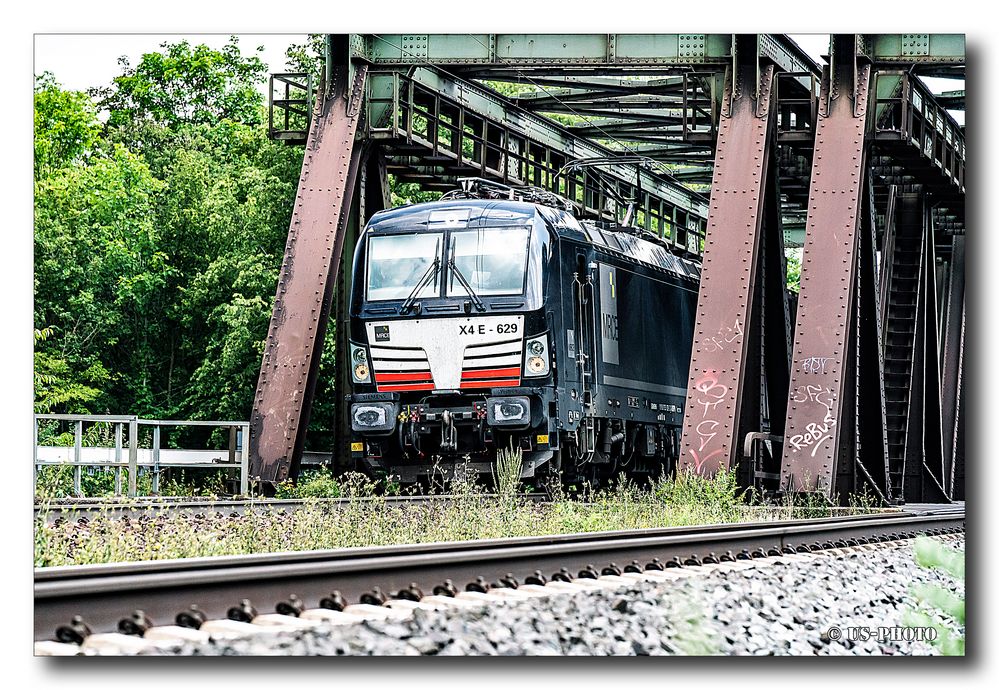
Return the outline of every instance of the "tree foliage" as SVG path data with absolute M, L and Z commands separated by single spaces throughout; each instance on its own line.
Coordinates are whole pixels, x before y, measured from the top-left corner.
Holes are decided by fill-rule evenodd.
M 172 127 L 182 124 L 212 124 L 221 120 L 229 120 L 251 124 L 259 122 L 261 98 L 257 86 L 266 77 L 267 67 L 257 56 L 243 57 L 234 35 L 222 50 L 214 50 L 205 45 L 192 46 L 186 41 L 161 44 L 163 51 L 144 53 L 138 66 L 132 67 L 126 57 L 118 59 L 124 73 L 114 78 L 111 86 L 94 90 L 100 106 L 109 112 L 109 127 L 117 129 L 128 129 L 139 123 L 150 123 Z
M 800 289 L 801 255 L 801 249 L 796 250 L 792 249 L 786 253 L 786 260 L 787 288 L 792 291 L 797 293 Z
M 46 72 L 36 79 L 34 98 L 34 167 L 36 180 L 61 168 L 80 162 L 93 150 L 99 140 L 101 127 L 96 115 L 96 108 L 86 93 L 61 90 L 52 73 Z
M 302 151 L 267 139 L 261 86 L 267 69 L 257 56 L 243 56 L 234 38 L 221 51 L 181 41 L 144 55 L 135 67 L 122 60 L 122 75 L 90 95 L 61 89 L 51 74 L 35 79 L 35 401 L 37 411 L 136 414 L 149 417 L 192 419 L 248 419 L 302 159 Z

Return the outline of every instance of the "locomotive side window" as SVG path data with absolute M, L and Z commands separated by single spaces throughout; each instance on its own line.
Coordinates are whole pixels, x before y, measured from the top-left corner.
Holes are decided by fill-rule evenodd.
M 457 269 L 478 295 L 502 295 L 521 294 L 525 287 L 529 228 L 522 227 L 508 228 L 495 228 L 452 232 L 449 253 Z M 448 297 L 463 296 L 466 292 L 456 272 L 452 270 L 447 281 L 447 293 Z
M 405 300 L 429 271 L 434 274 L 424 281 L 424 285 L 415 297 L 435 297 L 438 293 L 439 264 L 434 261 L 440 259 L 443 235 L 439 233 L 373 236 L 368 240 L 367 299 L 372 301 L 383 300 Z

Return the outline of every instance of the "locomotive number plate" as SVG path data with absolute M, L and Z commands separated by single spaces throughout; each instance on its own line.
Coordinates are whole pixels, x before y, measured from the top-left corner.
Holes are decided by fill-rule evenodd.
M 518 332 L 518 323 L 515 322 L 511 323 L 499 323 L 494 326 L 483 324 L 474 324 L 460 325 L 459 330 L 460 335 L 483 335 L 488 333 L 505 334 L 514 334 Z

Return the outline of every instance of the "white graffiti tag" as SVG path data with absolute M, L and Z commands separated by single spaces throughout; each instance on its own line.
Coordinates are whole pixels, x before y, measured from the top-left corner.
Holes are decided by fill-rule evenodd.
M 731 325 L 723 325 L 714 336 L 703 339 L 700 343 L 707 353 L 730 350 L 729 345 L 738 341 L 743 337 L 743 330 L 740 322 L 737 318 Z
M 832 411 L 835 397 L 831 389 L 813 385 L 798 386 L 793 392 L 790 398 L 795 402 L 804 403 L 813 402 L 825 409 L 821 422 L 810 422 L 806 424 L 804 433 L 792 435 L 787 441 L 795 451 L 811 449 L 810 456 L 814 457 L 817 450 L 823 441 L 831 438 L 831 430 L 837 423 Z
M 803 372 L 807 374 L 826 374 L 826 365 L 830 358 L 828 357 L 807 357 L 800 360 Z

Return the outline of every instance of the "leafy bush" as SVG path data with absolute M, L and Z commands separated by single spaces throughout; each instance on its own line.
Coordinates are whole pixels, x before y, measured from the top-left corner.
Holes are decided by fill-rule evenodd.
M 936 638 L 931 643 L 945 656 L 965 656 L 965 599 L 939 585 L 920 584 L 910 587 L 910 593 L 916 600 L 921 608 L 907 610 L 902 621 L 905 626 L 932 628 L 936 631 Z M 956 580 L 963 582 L 965 574 L 964 553 L 928 537 L 920 537 L 915 540 L 914 547 L 915 560 L 920 567 L 940 570 Z
M 708 478 L 697 474 L 691 470 L 680 470 L 672 477 L 662 477 L 654 484 L 653 493 L 656 498 L 667 504 L 709 508 L 723 515 L 735 514 L 746 506 L 737 480 L 736 471 L 723 469 L 712 477 Z
M 302 472 L 297 483 L 287 480 L 277 485 L 275 497 L 281 499 L 330 498 L 339 498 L 342 494 L 341 484 L 333 477 L 329 468 L 325 467 L 315 470 L 307 470 Z

